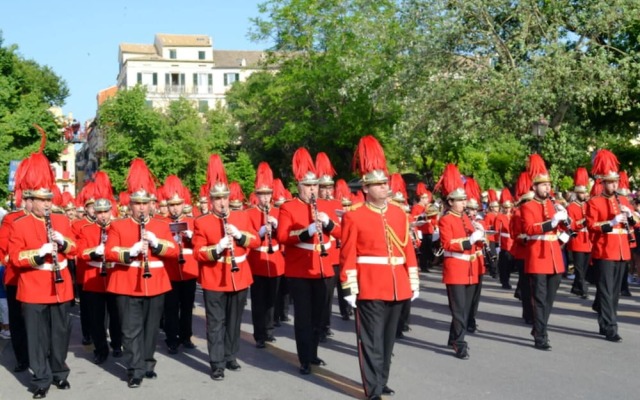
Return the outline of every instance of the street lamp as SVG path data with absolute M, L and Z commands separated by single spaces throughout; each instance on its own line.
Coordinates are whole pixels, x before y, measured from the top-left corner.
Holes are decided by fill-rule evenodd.
M 532 135 L 537 139 L 536 146 L 536 153 L 540 153 L 541 144 L 545 136 L 547 130 L 549 126 L 549 123 L 542 115 L 538 120 L 532 123 Z

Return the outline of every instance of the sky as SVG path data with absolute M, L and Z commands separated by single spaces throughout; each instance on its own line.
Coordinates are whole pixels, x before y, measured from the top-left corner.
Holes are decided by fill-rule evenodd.
M 178 34 L 204 34 L 212 37 L 214 50 L 262 50 L 269 47 L 269 43 L 258 43 L 250 41 L 248 34 L 252 26 L 250 19 L 259 16 L 257 5 L 265 0 L 154 0 L 112 0 L 104 1 L 82 0 L 3 0 L 0 9 L 0 29 L 4 41 L 3 46 L 17 45 L 19 54 L 24 58 L 33 60 L 42 65 L 47 65 L 66 82 L 71 93 L 62 109 L 65 115 L 72 113 L 74 118 L 82 122 L 94 117 L 97 109 L 96 95 L 101 90 L 116 84 L 118 69 L 118 48 L 120 43 L 132 43 L 153 44 L 155 33 Z

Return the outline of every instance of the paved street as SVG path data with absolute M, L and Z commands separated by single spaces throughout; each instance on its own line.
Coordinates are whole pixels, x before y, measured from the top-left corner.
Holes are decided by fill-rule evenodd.
M 510 291 L 503 290 L 493 279 L 486 277 L 478 320 L 479 332 L 468 336 L 471 359 L 464 361 L 454 358 L 452 350 L 446 347 L 450 318 L 444 289 L 439 273 L 422 274 L 422 296 L 413 303 L 411 331 L 396 344 L 389 386 L 396 390 L 396 399 L 636 399 L 640 388 L 638 365 L 640 353 L 640 289 L 631 284 L 634 297 L 621 299 L 619 317 L 622 343 L 609 343 L 597 334 L 596 314 L 590 308 L 591 300 L 582 300 L 568 294 L 571 281 L 563 280 L 550 321 L 551 353 L 534 349 L 529 327 L 520 321 L 521 306 Z M 204 324 L 204 312 L 199 293 L 194 326 L 196 349 L 168 356 L 161 332 L 156 355 L 158 379 L 144 382 L 139 389 L 128 389 L 124 380 L 125 372 L 119 360 L 110 358 L 103 366 L 92 364 L 92 347 L 81 345 L 80 324 L 75 314 L 69 356 L 71 390 L 63 392 L 52 386 L 48 399 L 230 399 L 339 399 L 362 398 L 354 335 L 353 321 L 341 321 L 335 305 L 332 326 L 335 336 L 320 346 L 319 355 L 329 365 L 315 368 L 310 376 L 299 376 L 291 321 L 276 330 L 277 342 L 262 350 L 254 348 L 249 309 L 245 310 L 239 359 L 243 369 L 239 372 L 227 371 L 225 381 L 215 383 L 209 377 Z M 29 373 L 13 374 L 14 358 L 9 341 L 0 340 L 0 399 L 31 399 L 27 389 Z

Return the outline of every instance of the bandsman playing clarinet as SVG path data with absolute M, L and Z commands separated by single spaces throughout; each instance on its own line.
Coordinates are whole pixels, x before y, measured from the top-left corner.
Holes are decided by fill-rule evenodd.
M 150 172 L 142 159 L 134 159 L 131 165 L 127 179 L 127 185 L 130 197 L 131 216 L 113 222 L 105 247 L 106 261 L 114 263 L 114 267 L 109 276 L 107 291 L 116 295 L 116 302 L 121 321 L 123 352 L 129 387 L 136 388 L 140 386 L 143 378 L 152 379 L 158 378 L 155 369 L 156 361 L 154 357 L 157 336 L 164 305 L 164 294 L 171 289 L 169 277 L 165 268 L 165 260 L 178 258 L 178 247 L 174 240 L 166 222 L 151 217 L 150 212 L 151 193 L 156 189 Z
M 587 170 L 583 166 L 576 170 L 574 177 L 574 189 L 575 199 L 568 205 L 567 210 L 569 216 L 572 222 L 572 229 L 576 232 L 576 236 L 569 241 L 568 250 L 573 253 L 573 260 L 575 277 L 572 284 L 571 293 L 584 299 L 588 299 L 588 288 L 586 278 L 586 273 L 590 262 L 592 246 L 591 239 L 586 222 L 586 215 L 589 179 Z

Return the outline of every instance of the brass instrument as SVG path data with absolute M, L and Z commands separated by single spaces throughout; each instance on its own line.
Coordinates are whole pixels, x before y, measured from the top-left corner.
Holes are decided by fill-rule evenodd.
M 273 246 L 272 243 L 272 228 L 268 220 L 269 214 L 270 209 L 268 204 L 264 206 L 263 211 L 265 222 L 266 234 L 268 247 L 267 252 L 269 254 L 273 254 L 274 252 Z
M 231 261 L 231 272 L 237 272 L 240 270 L 238 265 L 236 261 L 234 248 L 235 244 L 233 236 L 231 239 L 231 247 L 230 245 L 229 250 Z M 228 221 L 228 215 L 230 214 L 230 210 L 225 210 L 223 207 L 222 212 L 223 230 L 225 235 L 229 235 L 227 231 Z
M 106 242 L 108 236 L 107 233 L 106 229 L 106 225 L 100 224 L 101 233 L 100 234 L 100 245 L 104 245 Z M 107 266 L 105 254 L 104 253 L 101 257 L 100 277 L 101 276 L 107 276 Z
M 322 225 L 320 222 L 320 229 L 317 230 L 320 247 L 320 257 L 325 257 L 329 255 L 326 249 L 324 244 L 323 237 Z M 310 204 L 312 208 L 313 215 L 313 219 L 316 224 L 318 223 L 318 211 L 316 198 L 314 194 L 312 193 L 309 200 Z
M 630 225 L 629 224 L 628 219 L 623 222 L 625 228 L 627 232 L 627 236 L 629 243 L 634 243 L 636 242 L 635 238 L 630 229 Z M 622 211 L 621 209 L 622 205 L 620 201 L 618 193 L 617 192 L 614 194 L 618 204 L 620 211 Z
M 151 277 L 152 275 L 150 271 L 147 251 L 143 251 L 142 253 L 143 261 L 143 278 L 147 279 Z M 145 215 L 141 213 L 140 218 L 140 240 L 144 240 L 144 238 L 146 231 Z
M 58 246 L 57 242 L 53 238 L 53 231 L 51 218 L 49 209 L 46 209 L 44 216 L 48 241 L 52 244 L 53 249 L 52 253 L 52 257 L 54 277 L 54 283 L 61 283 L 65 281 L 62 277 L 61 270 L 57 257 L 58 257 Z

